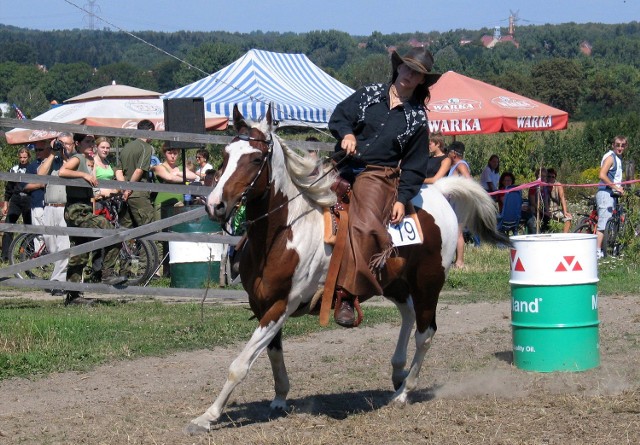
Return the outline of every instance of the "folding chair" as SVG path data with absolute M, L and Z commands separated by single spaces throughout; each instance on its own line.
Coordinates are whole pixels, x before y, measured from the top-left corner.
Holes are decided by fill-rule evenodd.
M 520 191 L 515 191 L 506 193 L 504 198 L 502 211 L 498 216 L 497 230 L 507 235 L 511 234 L 516 235 L 518 234 L 521 220 L 522 206 L 522 196 Z

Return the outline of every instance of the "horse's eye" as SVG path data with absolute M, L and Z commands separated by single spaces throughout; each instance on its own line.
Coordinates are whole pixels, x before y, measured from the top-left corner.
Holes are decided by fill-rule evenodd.
M 254 165 L 260 165 L 262 162 L 262 158 L 260 157 L 256 157 L 251 160 L 251 163 Z

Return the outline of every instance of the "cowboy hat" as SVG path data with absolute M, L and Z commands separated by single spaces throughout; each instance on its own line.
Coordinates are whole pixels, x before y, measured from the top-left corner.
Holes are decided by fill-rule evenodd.
M 425 75 L 425 86 L 428 87 L 436 83 L 442 74 L 431 72 L 433 68 L 434 60 L 433 56 L 430 51 L 425 48 L 416 47 L 411 49 L 408 53 L 401 57 L 396 51 L 391 52 L 392 67 L 393 69 L 394 81 L 398 66 L 403 63 L 415 71 Z

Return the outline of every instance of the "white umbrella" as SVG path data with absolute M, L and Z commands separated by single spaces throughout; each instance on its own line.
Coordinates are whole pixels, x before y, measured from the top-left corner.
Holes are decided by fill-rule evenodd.
M 99 88 L 67 100 L 65 104 L 55 107 L 33 119 L 41 121 L 92 126 L 131 129 L 136 129 L 139 120 L 147 119 L 154 123 L 156 131 L 164 131 L 164 107 L 163 100 L 159 98 L 159 93 L 116 84 L 105 87 Z M 56 137 L 60 133 L 56 131 L 34 130 L 17 128 L 5 133 L 8 144 L 22 144 Z M 227 126 L 228 118 L 205 111 L 205 127 L 209 130 L 224 130 Z M 128 97 L 127 94 L 154 94 L 156 97 Z

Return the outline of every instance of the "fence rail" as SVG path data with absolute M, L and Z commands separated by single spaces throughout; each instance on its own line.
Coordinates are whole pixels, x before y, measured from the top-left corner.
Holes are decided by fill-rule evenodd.
M 60 259 L 95 250 L 133 238 L 142 238 L 150 240 L 208 242 L 228 244 L 235 243 L 240 238 L 219 234 L 213 234 L 160 232 L 174 225 L 196 219 L 205 215 L 204 209 L 200 208 L 175 215 L 134 229 L 104 230 L 20 225 L 14 224 L 0 224 L 0 231 L 5 232 L 40 233 L 92 237 L 98 239 L 72 248 L 6 267 L 0 270 L 0 286 L 9 286 L 25 288 L 76 290 L 101 293 L 158 296 L 191 296 L 202 299 L 205 295 L 220 299 L 247 299 L 245 291 L 218 289 L 192 289 L 125 286 L 112 287 L 100 284 L 60 282 L 11 278 L 16 273 L 53 262 Z M 234 137 L 225 135 L 202 134 L 162 131 L 150 131 L 56 123 L 43 121 L 0 118 L 0 128 L 21 128 L 62 132 L 66 132 L 125 138 L 143 138 L 199 144 L 228 144 Z M 157 192 L 165 192 L 203 196 L 209 193 L 211 189 L 200 186 L 185 185 L 111 181 L 100 180 L 98 186 L 102 188 Z M 0 172 L 0 180 L 18 182 L 91 187 L 86 181 L 79 179 L 68 179 L 51 176 Z M 333 151 L 335 144 L 309 141 L 285 141 L 289 147 L 301 150 Z

